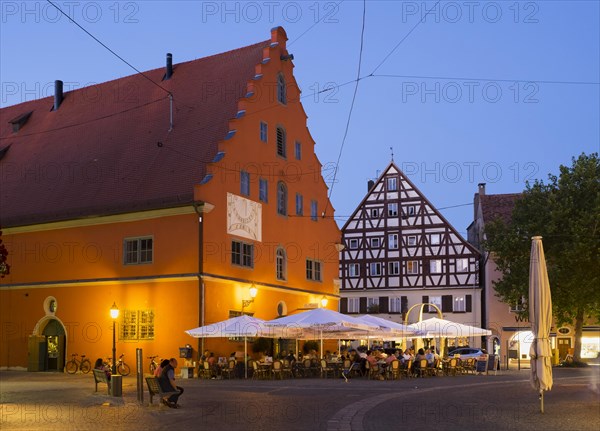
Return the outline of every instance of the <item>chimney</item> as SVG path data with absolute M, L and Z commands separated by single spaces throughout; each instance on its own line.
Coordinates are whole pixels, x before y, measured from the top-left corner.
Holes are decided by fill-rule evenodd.
M 374 185 L 374 181 L 372 180 L 368 180 L 368 192 L 372 189 Z
M 479 208 L 481 199 L 481 196 L 485 196 L 485 189 L 486 183 L 479 183 L 478 186 L 478 191 L 479 192 L 474 195 L 474 203 L 473 207 L 474 221 L 477 221 L 478 217 Z
M 166 80 L 170 79 L 173 73 L 172 56 L 172 54 L 171 53 L 167 53 L 166 56 L 166 72 L 164 80 Z
M 478 192 L 480 196 L 485 196 L 485 189 L 486 183 L 479 183 L 478 186 Z
M 63 82 L 60 80 L 55 80 L 54 106 L 52 110 L 57 111 L 63 100 Z

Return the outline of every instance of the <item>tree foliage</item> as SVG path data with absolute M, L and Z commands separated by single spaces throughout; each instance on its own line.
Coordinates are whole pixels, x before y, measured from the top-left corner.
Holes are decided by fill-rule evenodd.
M 547 183 L 540 181 L 527 185 L 522 197 L 516 201 L 511 222 L 506 224 L 499 219 L 487 224 L 485 246 L 492 254 L 494 260 L 503 276 L 494 286 L 499 297 L 508 304 L 516 304 L 521 297 L 528 298 L 529 257 L 532 236 L 542 235 L 552 295 L 554 317 L 557 324 L 574 323 L 576 335 L 575 354 L 579 355 L 578 341 L 580 342 L 583 323 L 586 318 L 600 319 L 600 165 L 597 152 L 590 155 L 581 154 L 578 158 L 573 158 L 571 167 L 560 165 L 558 176 L 550 174 Z

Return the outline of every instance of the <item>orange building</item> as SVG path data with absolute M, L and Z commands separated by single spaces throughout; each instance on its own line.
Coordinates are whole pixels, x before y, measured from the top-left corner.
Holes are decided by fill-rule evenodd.
M 93 358 L 111 356 L 113 322 L 108 311 L 115 302 L 120 311 L 117 321 L 117 350 L 132 365 L 136 348 L 143 348 L 144 355 L 179 356 L 179 348 L 191 343 L 195 357 L 204 347 L 222 356 L 243 348 L 239 342 L 222 339 L 194 340 L 183 331 L 245 312 L 267 320 L 329 300 L 328 308 L 338 309 L 338 253 L 340 237 L 303 109 L 283 28 L 272 29 L 270 40 L 214 56 L 172 65 L 169 53 L 166 67 L 65 93 L 57 81 L 54 100 L 46 98 L 4 108 L 0 112 L 0 223 L 9 253 L 10 274 L 0 280 L 0 311 L 2 323 L 0 367 L 61 370 L 74 352 Z M 256 298 L 250 298 L 250 286 L 257 287 Z

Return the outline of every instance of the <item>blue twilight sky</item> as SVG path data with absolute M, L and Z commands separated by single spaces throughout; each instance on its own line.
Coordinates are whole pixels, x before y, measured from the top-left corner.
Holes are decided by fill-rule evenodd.
M 487 182 L 487 193 L 521 192 L 526 181 L 557 173 L 560 164 L 570 164 L 573 156 L 600 150 L 600 10 L 598 1 L 367 1 L 361 71 L 358 91 L 331 198 L 340 228 L 365 195 L 368 182 L 389 164 L 392 146 L 396 163 L 463 236 L 472 218 L 472 200 L 478 183 Z M 356 79 L 359 56 L 363 1 L 317 1 L 255 1 L 233 2 L 211 1 L 61 1 L 55 2 L 90 32 L 142 71 L 164 66 L 165 52 L 172 52 L 176 63 L 215 54 L 270 38 L 270 28 L 281 24 L 287 30 L 289 51 L 294 54 L 295 76 L 303 92 L 303 105 L 309 117 L 308 123 L 327 182 L 331 182 L 351 106 L 354 82 L 319 95 L 315 92 Z M 67 90 L 130 75 L 133 71 L 45 2 L 1 1 L 0 56 L 1 107 L 53 94 L 53 80 L 62 79 Z

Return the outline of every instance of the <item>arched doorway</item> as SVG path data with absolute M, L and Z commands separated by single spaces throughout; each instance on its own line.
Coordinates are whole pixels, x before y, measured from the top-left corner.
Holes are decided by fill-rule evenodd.
M 46 325 L 42 333 L 46 340 L 46 349 L 45 356 L 46 354 L 47 371 L 63 371 L 65 364 L 65 354 L 66 336 L 64 328 L 60 322 L 56 319 L 50 319 Z
M 49 295 L 45 300 L 43 304 L 43 308 L 45 312 L 45 316 L 38 321 L 28 340 L 28 371 L 63 371 L 65 366 L 66 346 L 66 333 L 65 328 L 60 319 L 55 316 L 57 309 L 57 299 Z

